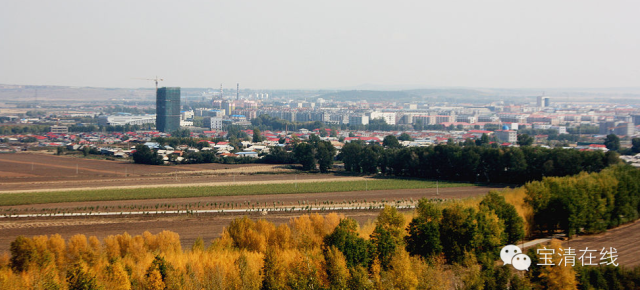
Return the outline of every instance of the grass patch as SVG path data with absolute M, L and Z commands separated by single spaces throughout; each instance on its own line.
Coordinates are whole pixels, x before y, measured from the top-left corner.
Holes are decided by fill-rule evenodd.
M 70 191 L 20 193 L 0 194 L 0 206 L 72 202 L 95 201 L 130 200 L 149 199 L 178 198 L 217 196 L 229 196 L 252 195 L 309 193 L 361 191 L 370 190 L 412 189 L 427 188 L 436 188 L 436 182 L 432 181 L 413 179 L 372 179 L 374 180 L 350 181 L 336 181 L 301 183 L 258 184 L 244 185 L 216 186 L 170 187 L 141 188 L 129 189 L 68 190 Z M 474 184 L 464 183 L 445 182 L 439 181 L 439 188 L 475 186 Z

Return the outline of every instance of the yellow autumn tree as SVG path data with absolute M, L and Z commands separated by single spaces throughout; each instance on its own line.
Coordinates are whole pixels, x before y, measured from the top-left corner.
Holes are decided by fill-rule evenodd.
M 329 289 L 349 289 L 347 284 L 350 278 L 350 274 L 347 265 L 345 257 L 340 250 L 335 247 L 336 246 L 332 246 L 324 252 L 325 258 L 325 267 L 329 281 Z
M 131 290 L 131 283 L 128 275 L 120 261 L 115 261 L 115 262 L 105 267 L 103 273 L 103 277 L 104 285 L 106 289 L 120 290 Z
M 383 278 L 382 282 L 386 289 L 416 289 L 418 282 L 416 275 L 413 271 L 412 261 L 407 251 L 399 247 L 394 254 L 389 264 L 389 270 L 384 272 L 382 276 Z
M 47 247 L 50 252 L 53 253 L 56 265 L 58 269 L 62 269 L 65 265 L 66 261 L 65 262 L 66 243 L 64 239 L 58 234 L 54 234 L 49 237 L 47 241 Z
M 86 255 L 88 251 L 88 244 L 86 236 L 82 234 L 77 234 L 68 239 L 67 245 L 67 252 L 66 250 L 67 258 L 67 263 L 74 263 L 80 260 L 86 261 Z
M 568 265 L 566 267 L 564 261 L 561 265 L 560 261 L 563 257 L 558 253 L 563 253 L 561 242 L 556 239 L 552 239 L 548 248 L 554 250 L 554 254 L 552 257 L 553 266 L 541 266 L 539 277 L 541 279 L 541 283 L 546 289 L 555 290 L 561 290 L 559 289 L 570 290 L 577 289 L 577 283 L 576 274 L 572 266 Z
M 145 282 L 145 289 L 152 290 L 164 289 L 165 288 L 165 284 L 162 279 L 162 277 L 159 271 L 160 270 L 155 269 L 151 271 L 150 271 L 146 277 Z

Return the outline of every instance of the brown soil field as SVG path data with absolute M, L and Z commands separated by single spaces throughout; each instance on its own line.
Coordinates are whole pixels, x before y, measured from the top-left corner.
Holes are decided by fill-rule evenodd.
M 614 229 L 609 230 L 605 233 L 596 235 L 582 236 L 562 242 L 565 249 L 570 247 L 576 250 L 577 257 L 583 254 L 578 250 L 584 250 L 588 247 L 589 250 L 595 249 L 594 256 L 597 256 L 592 262 L 599 263 L 601 255 L 600 253 L 603 247 L 608 251 L 611 247 L 617 250 L 618 258 L 616 262 L 625 267 L 633 267 L 640 266 L 640 259 L 637 258 L 640 253 L 640 219 L 634 222 Z
M 174 184 L 185 184 L 223 182 L 236 182 L 266 180 L 279 180 L 294 179 L 293 175 L 257 174 L 256 173 L 293 173 L 297 171 L 280 165 L 252 164 L 198 164 L 188 165 L 154 166 L 135 164 L 125 161 L 98 160 L 75 157 L 71 157 L 32 153 L 18 153 L 16 154 L 0 154 L 0 192 L 31 190 L 83 188 L 89 185 L 94 188 L 99 187 L 111 187 Z M 337 178 L 333 175 L 298 174 L 297 179 Z
M 75 234 L 93 235 L 101 239 L 109 235 L 120 234 L 126 231 L 130 234 L 140 234 L 145 231 L 156 233 L 163 230 L 169 230 L 180 234 L 184 247 L 189 247 L 198 236 L 208 241 L 220 236 L 222 230 L 231 220 L 245 214 L 234 214 L 154 215 L 141 215 L 98 217 L 48 217 L 26 218 L 0 218 L 0 252 L 8 251 L 10 243 L 18 236 L 49 235 L 59 233 L 66 239 Z M 67 203 L 60 204 L 34 205 L 11 207 L 20 211 L 37 212 L 54 207 L 60 209 L 65 208 L 75 212 L 78 207 L 103 206 L 144 206 L 153 207 L 157 204 L 170 203 L 176 205 L 217 202 L 218 203 L 265 203 L 270 204 L 275 201 L 297 205 L 301 200 L 313 203 L 328 201 L 341 202 L 345 200 L 378 200 L 434 198 L 451 199 L 482 195 L 493 189 L 500 189 L 493 187 L 463 187 L 459 188 L 441 188 L 436 195 L 436 189 L 375 190 L 371 191 L 295 194 L 188 198 L 121 201 Z M 257 213 L 249 213 L 250 217 L 256 219 L 263 218 L 278 223 L 287 222 L 290 218 L 302 215 L 299 213 L 271 212 L 264 216 Z M 345 210 L 340 212 L 363 223 L 376 217 L 380 210 Z M 327 214 L 332 211 L 322 211 L 321 214 Z
M 76 234 L 83 234 L 87 236 L 95 236 L 102 240 L 107 236 L 121 234 L 126 232 L 132 235 L 139 235 L 146 231 L 156 234 L 164 230 L 172 231 L 179 234 L 183 248 L 190 248 L 198 237 L 203 238 L 207 244 L 221 235 L 225 227 L 234 219 L 244 215 L 210 215 L 190 216 L 183 215 L 170 217 L 164 216 L 127 217 L 105 218 L 100 217 L 82 218 L 67 218 L 52 220 L 21 220 L 15 223 L 13 227 L 1 227 L 3 234 L 0 238 L 0 253 L 8 252 L 10 244 L 19 235 L 28 236 L 60 234 L 63 238 L 67 239 Z M 248 216 L 256 220 L 261 218 L 279 224 L 288 222 L 291 218 L 298 217 L 301 213 L 278 213 L 265 216 L 256 213 Z M 341 213 L 353 218 L 362 224 L 377 217 L 378 211 L 350 211 Z

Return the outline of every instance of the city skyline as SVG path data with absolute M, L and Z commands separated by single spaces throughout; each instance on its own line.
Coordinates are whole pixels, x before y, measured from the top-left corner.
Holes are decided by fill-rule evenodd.
M 230 88 L 240 81 L 243 88 L 288 89 L 337 89 L 370 86 L 423 88 L 434 87 L 519 88 L 616 88 L 637 87 L 640 74 L 640 37 L 635 31 L 640 21 L 634 14 L 640 4 L 629 0 L 603 4 L 599 1 L 582 1 L 579 5 L 540 0 L 534 4 L 505 1 L 476 2 L 462 1 L 442 3 L 400 3 L 368 2 L 364 5 L 353 3 L 326 2 L 313 4 L 281 1 L 271 2 L 228 3 L 110 2 L 97 6 L 90 3 L 70 1 L 51 3 L 43 0 L 6 3 L 0 13 L 0 36 L 4 40 L 0 48 L 0 84 L 139 88 L 152 86 L 134 78 L 150 78 L 156 75 L 165 79 L 159 86 L 216 87 L 222 82 Z

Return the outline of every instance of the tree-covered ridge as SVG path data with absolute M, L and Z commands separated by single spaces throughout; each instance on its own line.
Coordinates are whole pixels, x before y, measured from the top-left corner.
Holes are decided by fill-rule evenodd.
M 578 175 L 569 177 L 547 177 L 540 181 L 531 182 L 525 185 L 527 196 L 526 202 L 533 208 L 534 230 L 545 233 L 551 233 L 557 230 L 561 230 L 570 236 L 581 233 L 597 233 L 636 220 L 640 217 L 640 171 L 630 166 L 615 166 L 598 173 L 588 173 L 584 172 Z

